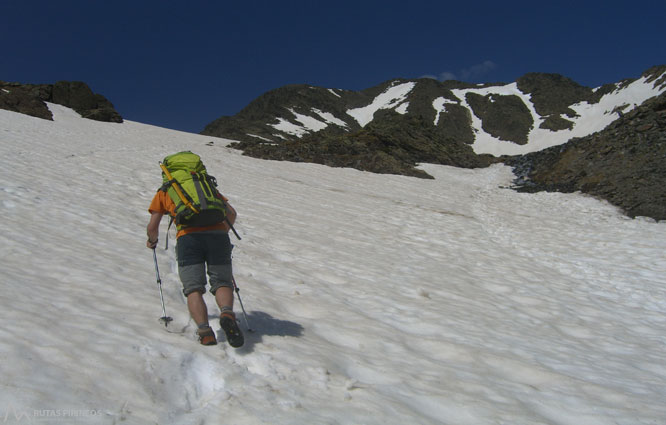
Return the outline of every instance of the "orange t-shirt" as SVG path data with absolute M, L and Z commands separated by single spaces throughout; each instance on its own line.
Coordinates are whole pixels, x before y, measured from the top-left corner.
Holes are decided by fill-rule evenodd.
M 166 192 L 159 190 L 153 198 L 149 207 L 149 212 L 152 213 L 154 212 L 173 216 L 175 215 L 174 211 L 176 206 Z M 213 230 L 222 230 L 228 232 L 230 228 L 226 222 L 222 222 L 214 225 L 202 227 L 190 227 L 179 229 L 177 233 L 177 238 L 189 233 Z M 229 200 L 223 197 L 225 201 Z

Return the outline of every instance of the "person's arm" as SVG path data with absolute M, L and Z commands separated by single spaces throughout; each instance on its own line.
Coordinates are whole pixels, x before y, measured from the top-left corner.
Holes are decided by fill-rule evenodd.
M 160 223 L 163 213 L 151 211 L 151 216 L 149 222 L 147 226 L 147 233 L 148 239 L 146 245 L 148 248 L 153 249 L 157 246 L 159 234 L 159 227 Z

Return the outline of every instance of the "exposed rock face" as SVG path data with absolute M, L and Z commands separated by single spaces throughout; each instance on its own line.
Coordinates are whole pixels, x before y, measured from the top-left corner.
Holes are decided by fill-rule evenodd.
M 355 132 L 340 134 L 334 131 L 319 133 L 279 144 L 262 144 L 242 142 L 236 146 L 252 157 L 300 162 L 310 162 L 339 167 L 349 167 L 372 172 L 388 174 L 400 174 L 425 178 L 432 178 L 428 174 L 415 168 L 416 163 L 425 162 L 452 165 L 466 168 L 483 167 L 498 160 L 488 155 L 476 155 L 468 144 L 456 140 L 424 120 L 417 117 L 386 111 L 386 119 L 373 121 L 365 127 Z
M 253 101 L 233 117 L 222 117 L 208 124 L 202 133 L 252 143 L 260 143 L 261 139 L 276 140 L 288 140 L 298 138 L 281 132 L 273 126 L 278 123 L 278 117 L 289 117 L 293 118 L 295 113 L 307 113 L 313 108 L 318 108 L 322 111 L 327 111 L 339 117 L 350 128 L 361 128 L 350 116 L 346 116 L 341 108 L 346 102 L 342 103 L 338 100 L 343 96 L 350 101 L 363 94 L 353 95 L 341 90 L 331 91 L 306 85 L 289 85 L 265 93 Z M 280 134 L 281 138 L 275 137 L 275 133 Z
M 122 123 L 123 119 L 110 102 L 102 95 L 93 93 L 91 89 L 83 82 L 75 82 L 61 81 L 51 85 L 36 85 L 0 82 L 0 108 L 45 119 L 52 120 L 52 115 L 45 102 L 56 103 L 73 109 L 79 113 L 82 117 L 100 121 Z
M 596 97 L 592 89 L 580 85 L 570 79 L 558 74 L 536 73 L 529 73 L 517 80 L 517 86 L 522 92 L 530 94 L 535 109 L 538 114 L 547 118 L 540 126 L 554 131 L 572 128 L 574 123 L 564 117 L 573 118 L 577 113 L 569 107 L 577 102 L 587 101 L 592 103 L 600 98 L 601 92 Z M 608 88 L 615 88 L 611 83 Z
M 476 115 L 482 120 L 482 127 L 485 131 L 501 140 L 512 141 L 518 144 L 526 144 L 528 140 L 528 134 L 534 123 L 531 113 L 521 99 L 517 96 L 507 95 L 502 96 L 493 94 L 483 96 L 473 93 L 468 93 L 466 99 Z
M 111 102 L 101 95 L 93 93 L 91 89 L 83 82 L 77 82 L 61 81 L 53 84 L 52 95 L 52 102 L 66 106 L 71 108 L 78 112 L 83 117 L 99 121 L 123 123 L 122 118 L 115 109 Z
M 602 131 L 583 138 L 573 139 L 566 144 L 507 160 L 506 163 L 513 166 L 518 178 L 516 182 L 521 190 L 533 192 L 542 190 L 568 192 L 579 191 L 600 197 L 620 207 L 631 217 L 644 216 L 666 221 L 666 93 L 657 97 L 646 101 L 639 107 L 624 115 Z
M 0 109 L 2 109 L 25 114 L 43 119 L 52 120 L 52 113 L 44 102 L 45 99 L 49 99 L 51 95 L 51 89 L 45 85 L 24 85 L 17 83 L 8 83 L 0 81 Z
M 453 95 L 450 88 L 472 87 L 468 84 L 451 82 L 446 85 L 431 79 L 424 79 L 415 84 L 407 80 L 393 80 L 359 92 L 335 89 L 327 89 L 302 85 L 287 86 L 265 93 L 233 117 L 221 117 L 208 125 L 202 134 L 222 136 L 242 142 L 230 145 L 243 150 L 246 155 L 262 158 L 326 164 L 330 166 L 349 167 L 381 173 L 402 174 L 430 178 L 425 172 L 413 168 L 419 162 L 432 162 L 465 167 L 487 166 L 491 158 L 475 155 L 470 145 L 474 138 L 469 110 L 459 105 L 460 100 Z M 370 123 L 364 126 L 348 112 L 371 104 L 380 95 L 401 86 L 409 86 L 409 101 L 401 100 L 399 95 L 383 100 L 395 106 L 401 105 L 410 112 L 399 113 L 391 107 L 374 110 Z M 441 97 L 450 102 L 445 113 L 438 116 L 432 105 L 434 100 Z M 308 130 L 307 125 L 313 119 L 323 124 L 324 128 L 313 131 Z

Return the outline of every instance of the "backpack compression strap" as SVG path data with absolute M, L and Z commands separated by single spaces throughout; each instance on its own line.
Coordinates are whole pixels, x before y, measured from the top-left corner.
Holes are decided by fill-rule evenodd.
M 208 205 L 202 184 L 201 180 L 200 175 L 194 172 L 190 172 L 193 179 L 196 192 L 200 202 L 201 208 L 204 210 L 208 208 Z M 211 195 L 212 195 L 209 189 L 206 192 Z
M 164 164 L 160 161 L 160 166 L 165 174 L 170 183 L 173 185 L 174 189 L 181 200 L 185 205 L 195 213 L 199 213 L 199 211 L 187 198 L 183 193 L 180 187 L 177 182 L 172 176 Z

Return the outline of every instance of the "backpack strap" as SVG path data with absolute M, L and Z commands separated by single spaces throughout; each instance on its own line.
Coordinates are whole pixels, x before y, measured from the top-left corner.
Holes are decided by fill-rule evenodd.
M 202 210 L 208 209 L 208 203 L 204 194 L 204 191 L 201 183 L 201 179 L 199 174 L 195 172 L 191 172 L 196 192 L 199 199 L 200 205 Z
M 160 191 L 167 192 L 169 187 L 170 187 L 172 183 L 171 181 L 168 181 L 164 183 L 157 191 Z
M 165 245 L 165 250 L 168 250 L 169 236 L 169 231 L 171 227 L 174 222 L 175 221 L 173 216 L 170 215 L 169 218 L 169 223 L 167 228 L 165 240 L 166 240 Z

